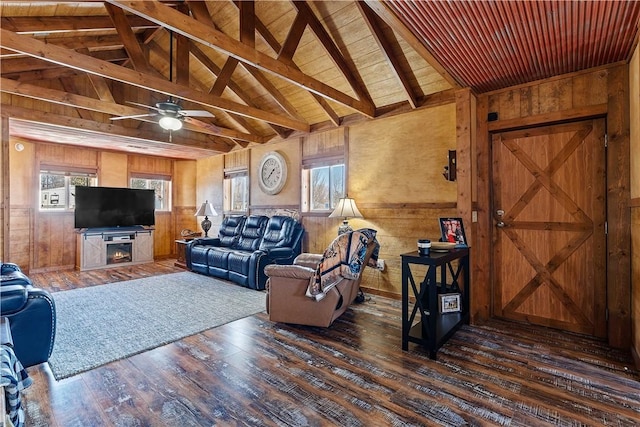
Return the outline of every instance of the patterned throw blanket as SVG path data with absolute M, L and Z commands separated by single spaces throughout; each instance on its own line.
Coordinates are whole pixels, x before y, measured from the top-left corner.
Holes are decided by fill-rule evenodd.
M 0 397 L 6 399 L 9 420 L 16 427 L 23 427 L 25 424 L 25 414 L 22 406 L 20 393 L 24 389 L 28 387 L 32 384 L 32 379 L 28 377 L 28 374 L 16 357 L 12 347 L 3 343 L 0 347 L 0 370 L 1 374 L 0 385 L 5 386 L 5 396 Z
M 361 229 L 339 235 L 330 245 L 325 252 L 307 289 L 306 296 L 319 301 L 325 297 L 328 291 L 334 287 L 343 279 L 357 279 L 361 271 L 365 266 L 363 265 L 366 254 L 368 243 L 373 239 L 376 244 L 368 265 L 375 267 L 378 257 L 379 245 L 376 239 L 376 231 L 371 229 Z

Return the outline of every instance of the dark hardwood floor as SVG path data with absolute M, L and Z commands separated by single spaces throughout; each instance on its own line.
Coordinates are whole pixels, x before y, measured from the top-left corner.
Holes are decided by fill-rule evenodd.
M 400 302 L 373 295 L 369 301 L 352 307 L 329 329 L 315 328 L 271 323 L 263 312 L 58 382 L 54 379 L 46 363 L 28 369 L 35 383 L 24 392 L 28 426 L 306 426 L 519 425 L 606 425 L 625 426 L 640 425 L 640 376 L 627 352 L 609 348 L 601 342 L 581 336 L 495 320 L 483 325 L 465 326 L 440 350 L 437 362 L 429 359 L 426 352 L 413 344 L 408 352 L 401 351 Z M 65 271 L 30 275 L 36 284 L 52 292 L 179 271 L 171 259 L 146 265 L 90 272 Z

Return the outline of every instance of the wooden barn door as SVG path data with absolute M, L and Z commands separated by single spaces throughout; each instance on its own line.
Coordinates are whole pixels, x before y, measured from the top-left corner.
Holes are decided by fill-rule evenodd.
M 604 118 L 586 121 L 496 134 L 492 137 L 494 250 L 493 272 L 494 282 L 493 312 L 495 316 L 602 337 L 606 337 L 606 238 L 605 233 L 606 203 L 605 148 L 604 143 L 605 127 Z

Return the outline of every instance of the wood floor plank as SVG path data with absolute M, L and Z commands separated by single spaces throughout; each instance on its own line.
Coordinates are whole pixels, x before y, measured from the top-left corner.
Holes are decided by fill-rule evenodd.
M 376 296 L 350 308 L 330 329 L 272 323 L 265 313 L 260 313 L 57 382 L 46 364 L 28 368 L 35 384 L 24 392 L 29 426 L 216 426 L 418 426 L 501 425 L 520 426 L 543 425 L 596 425 L 631 426 L 640 424 L 640 377 L 627 351 L 609 348 L 606 343 L 579 335 L 495 319 L 483 325 L 463 326 L 438 353 L 438 361 L 431 360 L 424 348 L 411 343 L 409 351 L 401 351 L 401 302 Z M 182 271 L 169 259 L 143 265 L 86 272 L 66 271 L 31 275 L 35 285 L 54 292 Z

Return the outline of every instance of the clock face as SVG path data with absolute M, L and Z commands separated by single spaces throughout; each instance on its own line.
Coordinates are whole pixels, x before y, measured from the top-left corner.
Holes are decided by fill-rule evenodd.
M 287 173 L 287 168 L 285 159 L 278 152 L 269 152 L 263 156 L 258 172 L 258 179 L 261 189 L 268 194 L 276 194 L 280 192 L 286 183 Z

